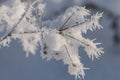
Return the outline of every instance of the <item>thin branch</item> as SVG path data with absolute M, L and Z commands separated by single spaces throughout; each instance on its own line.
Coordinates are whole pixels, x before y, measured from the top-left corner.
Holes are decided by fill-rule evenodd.
M 25 34 L 23 35 L 28 34 L 36 34 L 42 32 L 40 31 L 33 31 L 31 32 L 18 33 L 15 33 L 16 34 L 22 35 Z M 0 42 L 4 40 L 9 37 L 10 37 L 14 36 L 11 34 L 9 35 L 5 38 L 0 40 Z M 13 34 L 14 34 L 14 33 L 13 33 Z
M 73 25 L 70 27 L 74 27 L 79 26 L 88 22 L 90 21 L 84 21 L 84 22 Z
M 89 21 L 85 20 L 87 21 L 84 21 L 84 22 L 73 25 L 70 27 L 65 28 L 60 31 L 64 31 L 70 28 L 71 28 L 82 25 L 88 22 L 91 22 Z
M 32 6 L 29 6 L 25 12 L 23 14 L 19 20 L 15 25 L 10 32 L 5 35 L 4 37 L 0 38 L 0 41 L 2 41 L 8 37 L 8 36 L 12 36 L 11 35 L 14 31 L 17 26 L 18 28 L 19 23 L 23 20 L 26 15 L 31 8 L 36 2 L 35 0 L 31 5 Z
M 64 23 L 59 30 L 60 31 L 62 31 L 67 23 L 72 17 L 75 13 L 74 11 L 71 15 L 71 16 L 68 17 L 68 18 Z
M 85 43 L 82 41 L 70 35 L 66 34 L 65 35 L 73 39 L 74 40 L 75 40 L 82 43 L 83 44 L 87 46 L 89 46 L 89 44 Z
M 43 24 L 42 19 L 43 21 L 43 16 L 42 14 L 41 19 L 40 24 L 41 22 L 40 27 L 41 25 L 40 29 L 41 29 Z
M 67 45 L 64 44 L 64 46 L 66 50 L 67 54 L 70 59 L 71 62 L 74 66 L 73 60 L 72 62 L 72 57 L 71 57 L 68 47 L 67 49 Z
M 42 23 L 43 19 L 43 13 L 41 16 L 40 25 L 40 30 L 43 26 L 43 21 Z
M 17 34 L 36 34 L 42 32 L 40 31 L 33 31 L 29 32 L 19 33 Z

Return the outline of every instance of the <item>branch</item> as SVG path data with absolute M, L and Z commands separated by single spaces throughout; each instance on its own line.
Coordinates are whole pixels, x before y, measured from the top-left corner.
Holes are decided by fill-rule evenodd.
M 75 27 L 86 23 L 91 21 L 84 21 L 84 22 L 73 25 L 70 27 Z
M 7 36 L 3 39 L 4 38 L 0 39 L 0 42 L 4 40 L 9 37 L 12 37 L 12 34 L 17 34 L 21 35 L 26 34 L 36 34 L 41 32 L 43 32 L 39 30 L 37 31 L 26 32 L 20 33 L 13 33 Z
M 60 31 L 62 31 L 67 23 L 72 17 L 75 13 L 74 11 L 71 15 L 71 16 L 68 17 L 68 18 L 64 23 L 59 30 Z
M 89 44 L 85 43 L 82 41 L 70 35 L 66 34 L 65 35 L 73 39 L 74 40 L 75 40 L 82 43 L 83 44 L 87 46 L 89 46 Z
M 64 44 L 64 46 L 66 50 L 67 54 L 70 59 L 71 62 L 73 66 L 76 66 L 73 61 L 68 48 L 67 49 L 67 45 Z
M 65 28 L 60 31 L 64 31 L 69 29 L 72 28 L 73 28 L 77 26 L 83 25 L 84 24 L 89 22 L 91 21 L 84 21 L 84 22 L 73 25 L 70 27 Z
M 2 41 L 8 37 L 8 36 L 12 36 L 10 35 L 14 32 L 15 28 L 17 28 L 19 24 L 24 18 L 28 12 L 31 8 L 37 1 L 34 1 L 31 6 L 29 6 L 25 12 L 23 14 L 19 20 L 15 25 L 10 32 L 5 35 L 4 37 L 0 38 L 0 41 Z
M 40 23 L 40 30 L 43 26 L 43 21 L 42 23 L 43 18 L 43 14 L 41 17 L 41 22 L 40 20 L 41 25 Z

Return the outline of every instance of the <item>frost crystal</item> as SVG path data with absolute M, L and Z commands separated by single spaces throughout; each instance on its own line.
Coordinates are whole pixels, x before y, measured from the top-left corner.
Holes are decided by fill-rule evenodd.
M 80 78 L 83 77 L 83 79 L 85 74 L 84 71 L 86 69 L 83 65 L 80 60 L 80 57 L 78 51 L 79 46 L 85 47 L 84 48 L 84 49 L 89 57 L 90 58 L 93 60 L 95 58 L 99 58 L 104 52 L 103 53 L 103 48 L 98 48 L 97 46 L 101 43 L 94 43 L 94 40 L 87 39 L 83 37 L 82 33 L 86 33 L 88 29 L 92 31 L 97 28 L 100 29 L 103 27 L 99 24 L 99 20 L 102 16 L 102 13 L 95 13 L 97 14 L 91 16 L 91 14 L 89 10 L 85 9 L 85 7 L 83 7 L 75 6 L 67 9 L 64 14 L 59 16 L 55 19 L 51 20 L 43 20 L 44 14 L 45 4 L 38 2 L 40 1 L 34 1 L 29 7 L 28 4 L 20 2 L 19 0 L 13 0 L 13 3 L 9 6 L 2 5 L 0 8 L 0 28 L 4 28 L 6 29 L 6 33 L 0 40 L 0 46 L 2 47 L 8 46 L 10 42 L 14 39 L 20 40 L 21 43 L 23 47 L 23 49 L 26 53 L 26 56 L 29 56 L 30 53 L 34 55 L 36 50 L 40 45 L 40 51 L 42 58 L 49 60 L 52 58 L 56 59 L 57 60 L 61 60 L 65 63 L 64 64 L 68 65 L 68 71 L 72 76 L 73 74 L 76 78 Z

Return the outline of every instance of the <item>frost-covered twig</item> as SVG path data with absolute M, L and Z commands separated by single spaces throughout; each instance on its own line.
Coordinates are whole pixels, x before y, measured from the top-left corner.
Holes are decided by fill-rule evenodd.
M 66 52 L 70 59 L 72 65 L 73 63 L 74 67 L 76 65 L 74 64 L 71 56 L 68 48 L 67 45 L 64 45 L 64 46 L 66 50 Z
M 5 36 L 0 39 L 0 41 L 2 41 L 8 37 L 8 36 L 12 36 L 11 35 L 14 31 L 17 26 L 18 28 L 19 23 L 21 22 L 28 12 L 33 6 L 36 2 L 35 0 L 31 5 L 31 6 L 28 7 L 21 17 L 18 21 L 12 28 L 10 31 L 11 32 L 8 32 Z
M 99 48 L 96 46 L 100 44 L 98 43 L 94 43 L 94 40 L 87 39 L 83 37 L 82 33 L 86 33 L 88 29 L 92 31 L 96 29 L 96 28 L 101 29 L 102 27 L 99 23 L 100 18 L 102 17 L 102 13 L 96 13 L 95 15 L 91 15 L 89 10 L 85 9 L 85 7 L 83 7 L 75 6 L 67 9 L 64 14 L 57 17 L 56 19 L 52 20 L 48 20 L 44 21 L 43 16 L 44 9 L 45 5 L 41 3 L 38 3 L 33 6 L 33 2 L 31 5 L 31 8 L 26 11 L 24 11 L 24 9 L 25 7 L 21 9 L 23 9 L 23 13 L 22 13 L 17 17 L 13 17 L 13 15 L 16 16 L 18 16 L 14 13 L 12 13 L 10 12 L 8 6 L 6 11 L 6 8 L 2 7 L 0 9 L 1 10 L 3 11 L 5 15 L 4 16 L 2 12 L 0 12 L 0 24 L 4 25 L 3 26 L 7 25 L 7 30 L 11 25 L 13 26 L 14 19 L 18 21 L 14 27 L 12 29 L 6 36 L 1 39 L 0 44 L 1 48 L 3 46 L 9 46 L 9 43 L 13 40 L 11 39 L 16 39 L 20 41 L 23 47 L 23 49 L 26 53 L 27 58 L 31 52 L 34 56 L 40 44 L 40 52 L 43 59 L 45 59 L 49 60 L 52 58 L 56 59 L 57 60 L 61 60 L 65 63 L 64 64 L 68 65 L 68 71 L 70 75 L 74 75 L 76 78 L 80 78 L 83 77 L 83 79 L 85 74 L 84 70 L 86 69 L 83 65 L 80 60 L 80 56 L 79 55 L 78 50 L 80 46 L 83 46 L 89 58 L 90 58 L 93 60 L 95 58 L 99 58 L 103 53 L 103 48 Z M 16 13 L 20 12 L 18 11 L 17 11 L 16 7 L 19 7 L 16 5 L 14 5 Z M 21 5 L 23 3 L 19 2 L 18 1 L 19 5 L 22 7 L 27 5 Z M 12 14 L 12 16 L 7 14 L 7 13 L 11 13 Z M 18 0 L 14 1 L 16 2 Z M 10 21 L 13 20 L 13 22 Z M 15 4 L 14 2 L 13 5 Z
M 65 28 L 67 23 L 75 13 L 74 12 L 70 15 L 72 16 L 69 16 L 62 26 L 60 27 L 59 31 L 61 31 L 65 29 L 67 28 Z

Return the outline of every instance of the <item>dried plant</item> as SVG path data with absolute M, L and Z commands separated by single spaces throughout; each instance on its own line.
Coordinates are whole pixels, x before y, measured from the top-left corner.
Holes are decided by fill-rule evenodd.
M 85 33 L 89 30 L 92 31 L 97 28 L 100 29 L 103 27 L 99 24 L 99 20 L 102 16 L 102 13 L 96 13 L 95 15 L 91 15 L 90 11 L 86 9 L 83 7 L 75 6 L 67 9 L 64 14 L 57 17 L 56 19 L 52 20 L 43 20 L 45 7 L 45 4 L 42 3 L 38 1 L 34 1 L 29 7 L 27 3 L 20 2 L 19 0 L 14 0 L 12 4 L 13 5 L 7 6 L 4 5 L 0 7 L 0 29 L 3 30 L 5 29 L 6 30 L 6 34 L 0 39 L 0 46 L 3 47 L 9 46 L 9 44 L 13 39 L 18 40 L 20 41 L 22 45 L 27 57 L 30 55 L 28 54 L 35 54 L 37 49 L 40 49 L 40 52 L 43 59 L 45 59 L 49 60 L 52 58 L 56 59 L 57 60 L 61 60 L 65 63 L 64 64 L 68 65 L 68 71 L 70 75 L 74 75 L 77 78 L 85 77 L 83 76 L 85 75 L 84 70 L 87 69 L 83 65 L 80 60 L 80 56 L 79 55 L 78 50 L 80 46 L 84 47 L 84 49 L 89 57 L 90 58 L 93 60 L 95 58 L 99 58 L 104 52 L 103 53 L 103 48 L 98 48 L 97 45 L 101 44 L 99 43 L 94 43 L 95 39 L 91 40 L 83 37 L 83 33 Z

